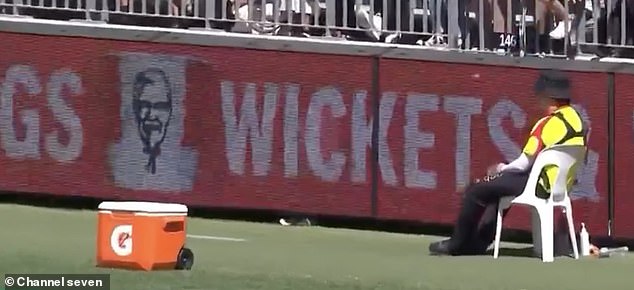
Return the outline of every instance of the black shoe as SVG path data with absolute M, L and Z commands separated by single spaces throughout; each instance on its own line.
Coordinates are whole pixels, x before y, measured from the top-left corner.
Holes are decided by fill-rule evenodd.
M 486 255 L 488 249 L 490 245 L 490 243 L 483 242 L 481 241 L 477 241 L 471 246 L 465 249 L 463 255 L 474 256 Z
M 450 239 L 449 239 L 437 242 L 435 242 L 430 244 L 429 249 L 430 255 L 451 255 L 450 249 L 449 247 L 450 243 Z
M 482 255 L 486 255 L 488 250 L 492 243 L 481 242 L 479 245 L 479 248 L 477 250 L 478 253 Z

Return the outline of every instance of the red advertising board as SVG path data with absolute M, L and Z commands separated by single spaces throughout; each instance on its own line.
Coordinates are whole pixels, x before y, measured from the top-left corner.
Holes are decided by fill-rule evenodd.
M 372 71 L 370 58 L 224 48 L 25 35 L 0 33 L 1 39 L 12 46 L 0 46 L 0 78 L 2 82 L 0 112 L 0 186 L 1 190 L 92 196 L 107 199 L 136 199 L 178 202 L 200 206 L 272 209 L 347 216 L 372 216 L 372 209 Z M 537 71 L 526 69 L 397 60 L 380 60 L 379 155 L 378 218 L 454 222 L 460 202 L 460 188 L 494 162 L 515 158 L 537 114 L 531 93 Z M 582 185 L 575 191 L 575 219 L 586 222 L 594 233 L 604 233 L 607 217 L 607 182 L 606 75 L 589 73 L 571 73 L 576 100 L 592 123 L 591 150 L 588 164 L 583 171 Z M 511 214 L 510 226 L 527 228 L 527 217 Z
M 622 74 L 615 74 L 615 81 L 615 167 L 614 225 L 614 236 L 624 238 L 630 238 L 634 237 L 634 220 L 631 213 L 634 209 L 634 193 L 629 179 L 634 177 L 634 157 L 632 153 L 634 148 L 634 76 Z
M 538 74 L 538 70 L 490 66 L 396 60 L 382 60 L 380 65 L 382 98 L 381 102 L 386 111 L 393 111 L 391 121 L 385 125 L 387 134 L 383 164 L 387 168 L 381 170 L 378 195 L 379 216 L 385 218 L 403 218 L 433 222 L 451 222 L 455 220 L 461 203 L 462 189 L 469 181 L 484 174 L 488 166 L 501 162 L 508 162 L 518 157 L 533 124 L 542 116 L 533 93 L 533 86 Z M 582 107 L 592 128 L 588 164 L 580 173 L 582 184 L 575 189 L 574 215 L 577 222 L 585 221 L 593 233 L 605 234 L 607 215 L 607 124 L 604 120 L 607 113 L 607 78 L 603 73 L 568 73 L 573 83 L 574 102 Z M 506 227 L 529 228 L 530 216 L 520 210 L 512 210 Z
M 365 90 L 371 89 L 370 60 L 361 57 L 333 56 L 130 42 L 37 36 L 0 33 L 3 42 L 12 44 L 0 47 L 0 77 L 3 81 L 2 154 L 0 158 L 0 187 L 4 190 L 83 195 L 109 198 L 142 199 L 183 202 L 190 205 L 276 209 L 328 214 L 367 216 L 371 214 L 370 152 L 362 143 L 354 152 L 352 137 L 357 135 L 352 118 L 358 118 L 359 128 L 367 125 L 371 101 Z

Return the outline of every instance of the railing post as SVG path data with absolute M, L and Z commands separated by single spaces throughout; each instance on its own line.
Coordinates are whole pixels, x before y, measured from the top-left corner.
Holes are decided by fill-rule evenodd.
M 95 0 L 86 0 L 85 15 L 85 20 L 88 21 L 92 21 L 91 12 L 95 10 L 96 9 L 96 5 Z
M 336 0 L 326 0 L 326 36 L 328 37 L 332 37 L 333 35 L 331 30 L 335 25 L 336 12 L 335 11 Z M 346 1 L 344 0 L 338 0 L 341 1 Z
M 205 29 L 211 29 L 210 19 L 214 19 L 216 18 L 215 3 L 216 0 L 198 0 L 201 1 L 205 1 L 205 14 L 204 19 L 205 25 Z
M 627 42 L 627 35 L 626 33 L 628 28 L 626 26 L 627 20 L 628 14 L 627 16 L 627 11 L 626 2 L 629 2 L 625 0 L 621 0 L 621 10 L 620 25 L 620 29 L 621 45 L 625 46 Z M 632 29 L 631 27 L 628 29 Z
M 459 15 L 458 6 L 458 1 L 464 1 L 462 0 L 447 0 L 448 18 L 448 44 L 450 48 L 458 48 L 458 41 L 460 32 L 459 21 L 459 17 L 463 17 L 463 15 Z

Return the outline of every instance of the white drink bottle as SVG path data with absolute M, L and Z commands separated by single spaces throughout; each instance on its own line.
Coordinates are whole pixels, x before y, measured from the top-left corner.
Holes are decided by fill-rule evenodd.
M 589 256 L 590 254 L 590 238 L 584 223 L 581 223 L 580 240 L 581 255 L 584 256 Z

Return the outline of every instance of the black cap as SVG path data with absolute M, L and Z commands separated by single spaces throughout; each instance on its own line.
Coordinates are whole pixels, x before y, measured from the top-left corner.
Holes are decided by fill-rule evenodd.
M 534 85 L 535 93 L 539 95 L 544 95 L 549 98 L 561 100 L 571 100 L 570 91 L 570 82 L 567 76 L 560 71 L 552 70 L 547 71 L 542 71 Z

